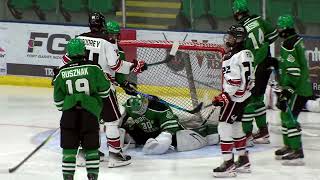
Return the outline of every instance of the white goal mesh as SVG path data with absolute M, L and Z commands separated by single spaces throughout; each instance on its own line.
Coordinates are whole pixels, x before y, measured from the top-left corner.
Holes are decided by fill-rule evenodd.
M 130 76 L 130 80 L 137 83 L 139 91 L 143 92 L 143 93 L 155 95 L 171 103 L 187 109 L 194 109 L 200 102 L 204 102 L 204 105 L 209 104 L 214 96 L 218 94 L 221 88 L 221 59 L 224 52 L 223 46 L 209 43 L 189 42 L 179 42 L 179 50 L 174 58 L 170 58 L 169 62 L 148 67 L 148 69 L 137 76 Z M 129 53 L 130 56 L 139 60 L 144 60 L 147 64 L 151 64 L 165 60 L 169 55 L 173 42 L 171 41 L 152 41 L 129 40 L 125 41 L 122 41 L 118 44 L 126 51 L 126 57 Z M 201 121 L 211 112 L 212 108 L 208 108 L 201 113 L 194 115 L 172 108 L 177 115 L 183 120 L 197 117 Z M 128 97 L 119 92 L 118 99 L 123 103 Z

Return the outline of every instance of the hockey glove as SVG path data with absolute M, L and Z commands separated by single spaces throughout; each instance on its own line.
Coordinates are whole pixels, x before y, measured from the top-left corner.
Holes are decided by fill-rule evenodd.
M 144 61 L 140 60 L 139 61 L 135 59 L 133 61 L 133 66 L 131 67 L 131 71 L 135 73 L 136 74 L 138 74 L 145 70 L 147 70 L 147 65 Z
M 52 87 L 54 84 L 54 80 L 59 73 L 60 69 L 58 67 L 54 67 L 53 70 L 53 77 L 51 83 Z
M 126 94 L 130 95 L 135 96 L 137 95 L 136 87 L 138 86 L 136 84 L 128 81 L 125 81 L 119 86 L 123 88 L 123 89 L 126 93 Z
M 280 92 L 276 106 L 282 111 L 285 112 L 287 109 L 288 104 L 288 100 L 290 99 L 294 92 L 295 91 L 291 88 L 287 88 L 285 89 L 284 89 Z
M 214 98 L 212 101 L 212 104 L 215 106 L 224 106 L 230 102 L 230 98 L 228 94 L 223 92 L 224 93 L 222 93 Z

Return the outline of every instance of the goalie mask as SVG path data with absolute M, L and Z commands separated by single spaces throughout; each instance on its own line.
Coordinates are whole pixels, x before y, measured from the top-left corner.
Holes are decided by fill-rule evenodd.
M 140 95 L 135 96 L 137 97 L 133 97 L 129 99 L 129 103 L 131 107 L 132 112 L 140 115 L 143 115 L 146 111 L 148 107 L 148 103 L 149 103 L 148 99 Z
M 236 24 L 238 25 L 233 25 L 228 29 L 227 33 L 224 37 L 224 43 L 227 49 L 231 50 L 235 48 L 240 49 L 244 46 L 244 42 L 246 38 L 247 34 L 246 30 L 243 26 Z

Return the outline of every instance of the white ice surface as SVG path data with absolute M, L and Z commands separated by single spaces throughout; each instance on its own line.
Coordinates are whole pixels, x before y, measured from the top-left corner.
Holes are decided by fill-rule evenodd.
M 59 121 L 60 113 L 57 111 L 52 102 L 52 89 L 8 86 L 0 86 L 0 170 L 6 170 L 18 163 L 37 146 L 46 135 L 59 126 Z M 210 180 L 215 178 L 212 175 L 212 169 L 221 164 L 222 160 L 219 155 L 219 147 L 215 146 L 211 146 L 201 150 L 181 154 L 173 152 L 167 155 L 161 157 L 157 156 L 151 156 L 145 157 L 137 151 L 128 151 L 133 157 L 133 163 L 129 166 L 118 168 L 108 169 L 105 162 L 101 164 L 99 179 L 112 180 Z M 281 165 L 279 161 L 274 160 L 273 153 L 275 149 L 281 145 L 281 138 L 279 128 L 279 121 L 278 112 L 268 111 L 268 117 L 270 120 L 272 145 L 257 146 L 251 150 L 252 174 L 238 174 L 238 177 L 232 179 L 255 180 L 320 180 L 320 136 L 320 114 L 308 113 L 302 113 L 300 119 L 305 132 L 303 137 L 304 141 L 306 166 L 300 167 L 286 167 Z M 62 179 L 61 166 L 61 156 L 58 144 L 59 138 L 57 134 L 47 145 L 42 148 L 14 173 L 0 173 L 0 180 L 55 180 Z M 75 180 L 85 180 L 86 176 L 84 168 L 77 168 Z

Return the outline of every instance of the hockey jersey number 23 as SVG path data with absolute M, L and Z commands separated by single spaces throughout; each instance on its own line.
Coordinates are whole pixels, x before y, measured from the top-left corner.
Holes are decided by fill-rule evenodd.
M 251 90 L 254 86 L 254 70 L 252 66 L 254 59 L 252 52 L 249 50 L 243 50 L 233 55 L 229 58 L 225 58 L 222 63 L 223 77 L 223 92 L 224 92 L 228 93 L 232 101 L 238 102 L 242 102 L 246 100 L 251 94 Z

